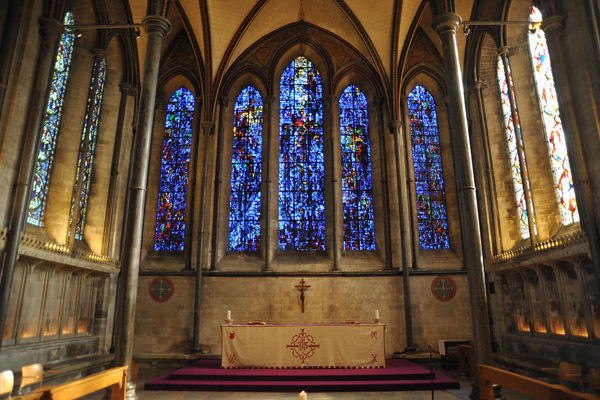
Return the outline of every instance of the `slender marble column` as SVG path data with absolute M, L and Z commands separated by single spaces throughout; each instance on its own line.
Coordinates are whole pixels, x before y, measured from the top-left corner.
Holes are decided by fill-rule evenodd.
M 569 70 L 565 57 L 570 57 L 561 40 L 565 16 L 555 15 L 544 18 L 542 25 L 550 52 L 552 55 L 551 59 L 557 94 L 561 110 L 561 119 L 564 129 L 566 142 L 576 195 L 577 205 L 581 218 L 582 227 L 588 238 L 598 289 L 600 291 L 600 234 L 598 226 L 598 217 L 595 211 L 595 200 L 592 188 L 592 183 L 587 166 L 586 157 L 584 151 L 584 141 L 577 117 L 575 100 L 569 77 L 573 74 Z
M 0 114 L 2 113 L 3 105 L 8 83 L 9 76 L 19 32 L 21 17 L 25 3 L 20 1 L 7 2 L 5 6 L 1 7 L 3 9 L 0 13 L 0 26 L 4 27 L 3 32 L 0 32 L 0 53 L 2 56 L 0 59 Z M 2 132 L 0 138 L 1 140 L 7 132 Z
M 335 148 L 336 149 L 335 132 L 339 132 L 339 119 L 338 98 L 334 95 L 330 95 L 326 97 L 324 116 L 324 127 L 328 126 L 330 143 L 331 159 L 331 187 L 332 205 L 331 209 L 332 215 L 332 236 L 333 264 L 332 271 L 339 271 L 340 245 L 343 238 L 339 237 L 338 229 L 340 221 L 338 214 L 338 199 L 342 198 L 337 180 L 339 172 Z
M 63 24 L 53 19 L 41 19 L 40 23 L 43 36 L 39 56 L 35 82 L 31 96 L 31 103 L 24 132 L 25 141 L 23 146 L 17 186 L 15 190 L 14 208 L 12 209 L 2 265 L 0 285 L 0 346 L 8 312 L 9 299 L 18 253 L 19 244 L 26 220 L 37 158 L 39 152 L 42 130 L 42 123 L 48 100 L 50 80 L 60 37 L 63 31 Z
M 391 239 L 390 216 L 389 207 L 391 203 L 389 193 L 388 172 L 387 151 L 384 122 L 384 116 L 385 98 L 382 96 L 375 99 L 374 103 L 376 108 L 377 123 L 378 131 L 381 176 L 381 182 L 383 202 L 383 213 L 385 257 L 385 270 L 392 270 L 392 252 Z
M 200 195 L 200 211 L 198 244 L 196 268 L 195 290 L 194 311 L 194 320 L 192 352 L 197 352 L 201 351 L 200 340 L 201 316 L 202 267 L 202 263 L 204 254 L 204 245 L 207 234 L 205 230 L 206 213 L 206 201 L 208 185 L 208 162 L 210 142 L 210 138 L 214 130 L 214 123 L 211 121 L 203 121 L 201 125 L 204 137 L 203 149 L 202 184 Z
M 223 96 L 220 98 L 219 119 L 219 123 L 217 137 L 217 147 L 216 166 L 213 209 L 213 224 L 211 262 L 211 268 L 218 271 L 218 261 L 220 238 L 220 227 L 221 223 L 220 219 L 221 201 L 221 190 L 223 178 L 222 175 L 223 158 L 224 126 L 225 116 L 229 101 L 227 97 Z
M 271 171 L 272 157 L 273 120 L 275 117 L 275 112 L 274 105 L 276 104 L 277 98 L 272 95 L 267 95 L 264 100 L 264 104 L 266 107 L 266 113 L 265 111 L 267 125 L 266 130 L 266 139 L 262 154 L 265 154 L 265 170 L 262 176 L 266 177 L 265 186 L 265 200 L 262 208 L 265 214 L 265 220 L 263 238 L 264 236 L 265 249 L 264 254 L 265 260 L 264 271 L 270 271 L 271 267 L 272 254 L 271 243 L 271 208 L 272 186 Z M 264 119 L 263 120 L 263 127 L 264 125 Z
M 123 245 L 124 252 L 122 260 L 121 273 L 122 299 L 119 325 L 120 329 L 117 333 L 116 357 L 115 362 L 117 366 L 130 366 L 132 361 L 134 328 L 139 268 L 141 259 L 141 253 L 145 206 L 152 134 L 154 110 L 162 43 L 164 38 L 171 28 L 169 21 L 159 16 L 146 16 L 142 22 L 144 28 L 148 35 L 146 54 L 143 70 L 143 80 L 140 93 L 137 128 L 134 140 L 133 153 L 130 165 L 132 170 L 128 201 L 129 205 L 128 222 Z M 135 384 L 128 380 L 126 398 L 135 398 Z
M 402 265 L 403 277 L 403 295 L 405 314 L 406 338 L 406 345 L 405 352 L 413 352 L 416 350 L 414 346 L 412 323 L 410 284 L 410 276 L 411 252 L 408 227 L 409 218 L 408 213 L 408 201 L 406 187 L 406 176 L 404 142 L 403 136 L 402 121 L 398 120 L 390 121 L 390 132 L 394 138 L 395 159 L 398 191 L 398 196 L 401 236 Z
M 188 173 L 188 185 L 186 215 L 186 228 L 184 242 L 184 255 L 187 270 L 191 270 L 193 263 L 192 259 L 193 245 L 193 237 L 195 218 L 195 209 L 193 201 L 195 195 L 197 183 L 197 169 L 198 151 L 200 131 L 200 121 L 202 113 L 202 96 L 195 96 L 193 120 L 192 125 L 192 142 Z
M 498 49 L 498 53 L 500 56 L 504 67 L 505 77 L 507 88 L 509 101 L 515 134 L 520 172 L 521 170 L 522 183 L 528 219 L 528 226 L 530 237 L 530 241 L 532 246 L 537 242 L 535 230 L 535 217 L 533 211 L 532 197 L 529 184 L 528 172 L 521 129 L 517 109 L 516 100 L 514 96 L 514 86 L 513 88 L 508 58 L 509 52 L 509 48 L 505 46 Z
M 451 128 L 453 152 L 457 172 L 459 205 L 461 209 L 463 262 L 468 272 L 474 346 L 476 363 L 489 364 L 493 363 L 492 354 L 484 270 L 475 187 L 468 133 L 467 117 L 464 96 L 464 92 L 456 39 L 456 32 L 461 19 L 456 13 L 442 13 L 433 20 L 432 26 L 439 36 L 442 44 L 445 71 L 449 100 L 449 117 Z

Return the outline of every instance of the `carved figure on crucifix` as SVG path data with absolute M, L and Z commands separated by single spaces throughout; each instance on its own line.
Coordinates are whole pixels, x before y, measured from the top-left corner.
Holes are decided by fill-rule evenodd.
M 303 314 L 305 310 L 304 304 L 305 300 L 305 291 L 312 286 L 304 284 L 306 283 L 304 279 L 302 278 L 299 285 L 295 285 L 295 289 L 296 287 L 300 292 L 301 310 Z

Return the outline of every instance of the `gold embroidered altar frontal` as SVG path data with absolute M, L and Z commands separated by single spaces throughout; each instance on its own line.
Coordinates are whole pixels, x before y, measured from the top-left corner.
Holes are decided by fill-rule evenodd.
M 222 325 L 222 368 L 385 368 L 385 324 L 310 324 L 308 325 Z

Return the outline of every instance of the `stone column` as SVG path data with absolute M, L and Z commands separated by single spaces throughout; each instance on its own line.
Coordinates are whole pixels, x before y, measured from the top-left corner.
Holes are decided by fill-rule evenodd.
M 484 85 L 480 80 L 473 83 L 473 91 L 476 97 L 477 103 L 477 111 L 479 118 L 481 134 L 483 145 L 486 174 L 485 180 L 488 191 L 486 194 L 491 213 L 490 221 L 492 226 L 490 232 L 493 236 L 491 243 L 492 244 L 491 255 L 493 256 L 502 253 L 501 235 L 499 229 L 499 216 L 497 204 L 497 200 L 494 170 L 491 153 L 485 108 L 483 100 L 483 93 Z
M 390 132 L 394 138 L 394 143 L 396 172 L 398 191 L 398 199 L 401 235 L 402 266 L 403 278 L 403 288 L 404 294 L 403 298 L 405 313 L 406 337 L 406 345 L 405 352 L 413 352 L 416 350 L 414 346 L 413 336 L 411 307 L 410 280 L 409 272 L 410 270 L 410 250 L 408 223 L 409 219 L 408 212 L 408 203 L 406 187 L 406 174 L 405 161 L 404 142 L 402 128 L 402 121 L 398 120 L 390 121 Z
M 193 238 L 195 218 L 195 209 L 193 200 L 195 197 L 197 182 L 197 169 L 198 151 L 200 131 L 200 121 L 202 113 L 202 97 L 195 95 L 194 109 L 192 125 L 192 142 L 189 165 L 188 172 L 188 185 L 186 215 L 186 228 L 184 242 L 184 247 L 185 267 L 188 271 L 192 269 Z
M 385 239 L 384 243 L 385 249 L 385 270 L 392 270 L 392 247 L 391 243 L 390 212 L 389 208 L 391 203 L 389 193 L 388 173 L 387 150 L 384 123 L 384 116 L 385 98 L 382 96 L 375 99 L 374 103 L 377 111 L 376 114 L 378 121 L 377 125 L 378 130 L 381 176 L 381 182 L 383 202 L 383 215 L 384 233 Z
M 131 83 L 121 83 L 119 87 L 121 95 L 117 120 L 115 139 L 113 150 L 109 186 L 108 190 L 105 217 L 104 234 L 102 250 L 104 254 L 110 257 L 114 257 L 117 244 L 115 241 L 115 233 L 116 218 L 120 207 L 118 206 L 119 202 L 117 201 L 119 192 L 118 187 L 120 171 L 121 151 L 123 137 L 129 133 L 124 128 L 124 122 L 127 106 L 128 98 L 135 95 L 135 89 Z
M 408 110 L 408 97 L 403 95 L 400 99 L 400 107 L 403 118 L 403 124 L 405 145 L 406 165 L 406 176 L 408 188 L 407 203 L 406 207 L 409 208 L 410 225 L 409 225 L 411 237 L 410 243 L 412 244 L 412 260 L 410 260 L 413 269 L 418 269 L 419 263 L 420 242 L 418 224 L 416 198 L 416 191 L 414 169 L 414 164 L 412 152 L 412 138 L 410 129 L 410 120 Z
M 505 77 L 507 84 L 507 88 L 512 117 L 519 162 L 519 166 L 522 179 L 522 183 L 528 219 L 528 225 L 530 237 L 530 241 L 532 246 L 536 243 L 535 220 L 533 210 L 532 197 L 529 184 L 528 172 L 520 124 L 514 92 L 514 88 L 512 82 L 508 57 L 509 53 L 509 48 L 505 46 L 498 49 L 498 53 L 500 56 L 504 67 Z
M 221 223 L 220 218 L 221 202 L 222 172 L 223 160 L 224 124 L 226 112 L 228 105 L 228 98 L 224 96 L 220 97 L 219 122 L 217 138 L 216 171 L 215 176 L 214 201 L 213 208 L 213 221 L 211 269 L 218 270 L 218 258 L 220 239 L 220 227 Z
M 333 264 L 332 271 L 339 271 L 340 245 L 343 241 L 343 237 L 340 238 L 338 230 L 340 222 L 337 205 L 338 199 L 342 199 L 337 179 L 339 172 L 335 148 L 336 149 L 335 132 L 339 132 L 339 111 L 338 98 L 334 95 L 330 95 L 326 97 L 324 116 L 324 127 L 328 126 L 331 150 L 331 192 L 332 204 L 331 208 L 332 222 L 332 236 Z
M 202 264 L 204 253 L 204 248 L 205 238 L 207 234 L 205 230 L 206 210 L 206 202 L 208 182 L 208 163 L 210 139 L 214 129 L 214 123 L 211 121 L 203 121 L 201 125 L 204 137 L 203 149 L 202 176 L 202 183 L 200 195 L 200 209 L 199 230 L 196 269 L 194 308 L 194 320 L 192 352 L 201 352 L 200 342 L 201 302 L 202 280 Z
M 585 145 L 577 117 L 575 101 L 569 78 L 572 73 L 565 60 L 569 55 L 564 47 L 561 39 L 565 16 L 555 15 L 544 19 L 541 26 L 544 31 L 549 49 L 556 86 L 556 90 L 560 106 L 561 119 L 564 129 L 567 148 L 576 195 L 577 205 L 581 218 L 581 225 L 587 236 L 590 248 L 598 289 L 600 291 L 600 234 L 598 226 L 598 217 L 595 211 L 596 206 L 589 172 L 587 168 L 588 161 L 583 150 Z
M 275 118 L 274 111 L 274 106 L 277 100 L 275 96 L 271 95 L 267 95 L 264 100 L 267 110 L 263 115 L 266 115 L 267 126 L 266 131 L 266 138 L 265 145 L 266 149 L 263 149 L 263 154 L 265 154 L 265 170 L 262 176 L 266 177 L 265 186 L 265 202 L 262 206 L 265 216 L 265 222 L 264 226 L 265 232 L 263 233 L 264 237 L 265 249 L 264 254 L 265 260 L 264 271 L 270 271 L 271 267 L 272 252 L 271 245 L 271 208 L 272 186 L 271 172 L 272 160 L 272 152 L 273 120 Z M 263 117 L 263 127 L 264 125 L 264 119 Z
M 122 258 L 121 275 L 122 296 L 121 303 L 122 308 L 119 317 L 115 362 L 116 366 L 130 366 L 132 361 L 134 328 L 138 281 L 138 276 L 141 257 L 142 238 L 149 166 L 155 101 L 162 43 L 164 38 L 171 28 L 169 21 L 159 16 L 152 15 L 144 17 L 142 24 L 148 36 L 145 60 L 143 70 L 143 79 L 140 92 L 137 127 L 133 148 L 133 153 L 130 165 L 132 170 L 128 202 L 128 221 L 123 244 L 124 253 Z M 135 384 L 128 380 L 126 398 L 135 398 Z
M 468 273 L 475 357 L 477 364 L 492 364 L 492 354 L 484 270 L 474 179 L 468 132 L 467 117 L 458 51 L 456 41 L 456 31 L 461 20 L 459 15 L 452 13 L 442 13 L 433 20 L 432 26 L 441 39 L 444 61 L 446 81 L 449 99 L 449 117 L 451 128 L 453 152 L 457 172 L 459 205 L 462 210 L 461 214 L 463 261 Z
M 18 37 L 22 12 L 25 6 L 25 2 L 9 2 L 4 6 L 0 8 L 4 9 L 0 13 L 0 26 L 4 27 L 3 32 L 0 32 L 0 53 L 2 56 L 0 59 L 0 116 L 2 113 L 3 105 L 8 83 L 14 52 Z M 6 134 L 2 131 L 0 139 Z
M 93 111 L 96 106 L 96 94 L 100 72 L 100 63 L 105 57 L 105 51 L 102 49 L 93 49 L 94 56 L 93 67 L 94 74 L 92 77 L 92 82 L 89 89 L 87 98 L 89 102 L 86 111 L 86 123 L 83 134 L 83 144 L 80 144 L 81 156 L 79 160 L 80 164 L 78 170 L 78 179 L 75 186 L 75 195 L 73 201 L 71 225 L 68 233 L 67 242 L 69 247 L 72 247 L 75 239 L 82 195 L 81 191 L 85 174 L 84 171 L 85 160 L 87 159 L 87 154 L 89 147 L 90 139 L 90 134 L 92 127 L 93 119 L 91 116 Z
M 41 30 L 43 35 L 34 83 L 31 98 L 31 102 L 28 114 L 29 118 L 23 134 L 24 141 L 17 185 L 14 196 L 14 208 L 12 209 L 2 264 L 0 287 L 0 346 L 5 326 L 8 310 L 9 299 L 18 253 L 19 244 L 27 216 L 36 161 L 39 151 L 42 132 L 42 123 L 48 100 L 50 82 L 58 45 L 63 29 L 63 25 L 55 19 L 40 19 Z

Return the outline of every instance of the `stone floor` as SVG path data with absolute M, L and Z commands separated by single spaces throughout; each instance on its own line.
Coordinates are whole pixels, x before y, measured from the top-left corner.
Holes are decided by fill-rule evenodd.
M 457 371 L 441 369 L 438 361 L 434 365 L 434 371 L 458 380 L 461 388 L 456 390 L 446 390 L 434 391 L 433 396 L 431 391 L 374 392 L 347 392 L 307 393 L 307 400 L 364 400 L 371 399 L 394 400 L 398 399 L 409 400 L 426 400 L 430 399 L 443 400 L 469 400 L 472 381 L 465 377 L 458 375 Z M 156 391 L 144 391 L 143 387 L 145 382 L 176 369 L 172 368 L 166 369 L 140 366 L 138 378 L 135 382 L 137 386 L 137 393 L 139 400 L 231 400 L 235 399 L 254 400 L 297 400 L 299 397 L 298 393 L 265 393 L 229 392 L 178 392 Z M 503 394 L 506 400 L 525 400 L 530 398 L 513 392 L 504 390 Z M 104 392 L 83 397 L 82 400 L 101 400 L 104 396 Z

